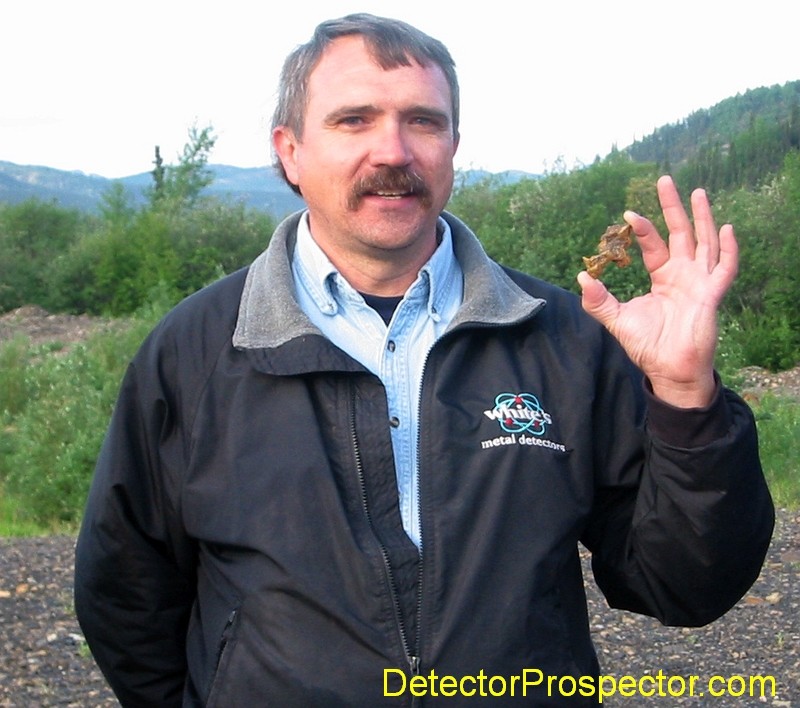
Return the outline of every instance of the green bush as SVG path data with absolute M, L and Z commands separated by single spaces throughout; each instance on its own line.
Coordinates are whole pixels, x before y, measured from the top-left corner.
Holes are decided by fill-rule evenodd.
M 61 208 L 55 204 L 33 199 L 17 204 L 0 205 L 0 312 L 9 310 L 28 304 L 37 304 L 48 309 L 54 306 L 52 299 L 51 265 L 54 258 L 68 250 L 76 241 L 90 219 L 78 211 Z
M 96 459 L 127 363 L 146 334 L 163 311 L 163 303 L 154 303 L 132 320 L 117 323 L 107 331 L 96 334 L 85 343 L 64 351 L 50 351 L 48 347 L 38 347 L 22 340 L 15 340 L 0 347 L 3 393 L 0 402 L 3 428 L 0 434 L 0 487 L 5 495 L 0 510 L 0 520 L 17 527 L 31 525 L 44 529 L 76 526 L 80 517 Z
M 225 274 L 247 265 L 266 247 L 275 225 L 271 216 L 238 205 L 207 199 L 198 202 L 193 208 L 169 212 L 162 205 L 98 222 L 94 228 L 88 231 L 68 250 L 54 261 L 51 273 L 53 294 L 51 300 L 59 311 L 124 316 L 135 312 L 147 302 L 153 288 L 168 288 L 174 302 Z
M 749 365 L 759 366 L 774 371 L 788 370 L 800 360 L 800 331 L 792 327 L 786 314 L 780 312 L 773 314 L 764 313 L 760 315 L 747 308 L 739 314 L 742 360 Z
M 50 357 L 31 372 L 39 389 L 36 399 L 16 421 L 14 427 L 15 436 L 4 477 L 7 491 L 21 501 L 33 521 L 41 524 L 74 522 L 87 492 L 89 475 L 106 426 L 115 388 L 110 382 L 111 378 L 98 368 L 85 347 L 79 346 L 66 357 Z

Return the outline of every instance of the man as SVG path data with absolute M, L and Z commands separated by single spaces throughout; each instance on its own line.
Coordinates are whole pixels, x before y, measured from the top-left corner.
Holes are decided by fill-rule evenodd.
M 736 272 L 736 244 L 730 225 L 717 232 L 704 193 L 692 195 L 694 230 L 668 177 L 657 187 L 670 233 L 668 247 L 645 217 L 627 213 L 653 281 L 650 295 L 622 304 L 585 273 L 579 274 L 584 306 L 564 291 L 491 262 L 467 227 L 443 210 L 451 191 L 458 138 L 458 90 L 452 61 L 443 45 L 403 23 L 361 15 L 324 23 L 287 61 L 272 135 L 284 177 L 303 195 L 309 209 L 281 223 L 266 250 L 251 266 L 186 299 L 155 329 L 131 364 L 100 458 L 76 552 L 77 614 L 98 663 L 125 706 L 365 706 L 487 702 L 493 705 L 595 704 L 591 681 L 599 670 L 590 639 L 577 543 L 592 551 L 594 575 L 610 603 L 674 624 L 703 625 L 730 609 L 758 575 L 771 532 L 774 511 L 760 470 L 753 419 L 742 401 L 721 386 L 713 371 L 716 308 Z M 570 697 L 553 689 L 560 676 L 585 681 Z M 453 679 L 437 688 L 436 675 Z

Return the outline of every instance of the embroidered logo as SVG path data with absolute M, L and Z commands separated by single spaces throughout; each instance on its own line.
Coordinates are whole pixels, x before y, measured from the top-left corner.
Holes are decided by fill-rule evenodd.
M 566 453 L 566 446 L 561 443 L 555 442 L 544 437 L 548 429 L 553 423 L 551 415 L 545 410 L 536 396 L 529 393 L 502 393 L 495 396 L 493 408 L 484 411 L 484 415 L 491 420 L 497 421 L 504 435 L 481 441 L 481 449 L 512 445 L 542 447 Z
M 551 417 L 542 407 L 536 396 L 528 393 L 502 393 L 495 397 L 495 405 L 493 409 L 484 411 L 486 417 L 499 421 L 502 431 L 510 433 L 529 433 L 540 436 L 544 434 L 547 425 L 552 423 Z

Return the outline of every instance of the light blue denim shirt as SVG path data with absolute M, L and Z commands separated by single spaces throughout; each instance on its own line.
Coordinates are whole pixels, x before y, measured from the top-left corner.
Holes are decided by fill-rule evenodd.
M 403 297 L 388 326 L 340 274 L 310 235 L 307 214 L 299 223 L 292 267 L 297 299 L 301 308 L 326 337 L 380 378 L 386 388 L 391 436 L 394 454 L 402 522 L 407 533 L 417 546 L 421 547 L 419 508 L 417 438 L 419 426 L 419 398 L 423 371 L 428 352 L 433 344 L 445 331 L 461 304 L 463 292 L 463 274 L 453 252 L 450 226 L 439 218 L 440 244 Z

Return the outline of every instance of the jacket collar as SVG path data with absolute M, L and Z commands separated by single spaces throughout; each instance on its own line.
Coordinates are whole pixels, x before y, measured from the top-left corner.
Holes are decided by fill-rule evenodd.
M 277 227 L 266 250 L 253 262 L 248 271 L 240 302 L 237 324 L 233 336 L 233 346 L 242 349 L 276 349 L 290 342 L 310 337 L 324 338 L 299 307 L 295 299 L 291 265 L 291 259 L 295 244 L 297 225 L 302 215 L 301 211 L 288 217 Z M 545 304 L 543 300 L 531 296 L 514 283 L 497 263 L 487 256 L 477 238 L 463 222 L 445 211 L 442 216 L 451 227 L 455 254 L 464 274 L 464 299 L 462 305 L 451 324 L 450 329 L 470 324 L 485 325 L 512 325 L 530 317 Z

